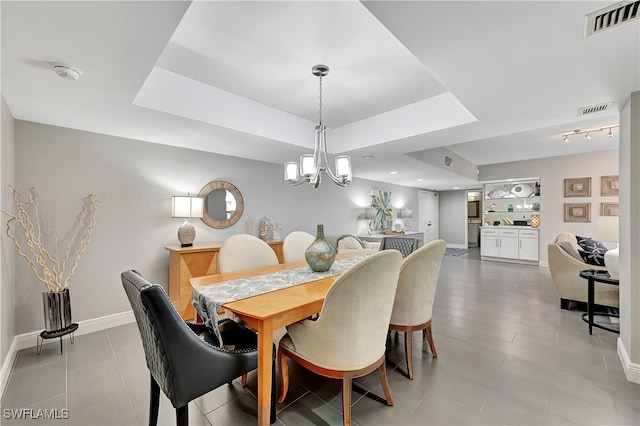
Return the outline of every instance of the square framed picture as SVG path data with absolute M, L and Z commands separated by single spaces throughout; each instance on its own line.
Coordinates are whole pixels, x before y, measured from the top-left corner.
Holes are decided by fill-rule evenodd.
M 565 214 L 564 221 L 567 222 L 585 222 L 587 223 L 591 221 L 590 218 L 591 203 L 564 203 Z
M 610 176 L 601 176 L 601 196 L 619 196 L 619 175 L 612 175 Z
M 602 204 L 601 202 L 601 213 L 600 211 L 601 216 L 619 216 L 619 203 L 607 203 L 603 202 Z
M 564 179 L 564 197 L 587 197 L 591 196 L 591 177 L 584 177 L 580 178 L 570 178 Z

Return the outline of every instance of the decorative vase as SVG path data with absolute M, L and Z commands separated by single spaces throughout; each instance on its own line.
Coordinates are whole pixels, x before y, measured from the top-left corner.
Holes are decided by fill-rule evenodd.
M 271 226 L 271 222 L 268 217 L 264 216 L 260 219 L 259 224 L 259 238 L 263 240 L 267 240 L 268 238 L 269 230 Z
M 43 309 L 45 324 L 45 331 L 52 332 L 63 330 L 71 326 L 72 324 L 69 289 L 64 289 L 63 291 L 57 292 L 43 292 Z
M 507 208 L 508 212 L 513 212 L 514 210 L 514 208 L 512 204 L 509 204 Z
M 604 257 L 604 262 L 608 272 L 609 272 L 610 277 L 615 279 L 619 279 L 619 245 L 614 249 L 612 249 L 605 252 Z
M 336 251 L 325 239 L 323 225 L 319 224 L 317 227 L 317 235 L 315 241 L 305 250 L 305 257 L 308 264 L 311 269 L 316 272 L 324 272 L 329 270 L 335 259 Z

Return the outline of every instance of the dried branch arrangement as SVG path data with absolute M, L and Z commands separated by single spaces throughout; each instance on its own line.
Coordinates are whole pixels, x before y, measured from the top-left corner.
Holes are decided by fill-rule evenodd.
M 57 234 L 51 230 L 48 217 L 43 229 L 41 225 L 39 206 L 39 193 L 36 187 L 27 192 L 20 192 L 10 185 L 9 189 L 12 193 L 16 212 L 13 214 L 3 210 L 0 211 L 8 216 L 5 230 L 7 235 L 15 244 L 18 254 L 28 262 L 36 278 L 45 284 L 48 292 L 58 292 L 67 288 L 76 269 L 81 255 L 86 249 L 91 238 L 95 223 L 98 199 L 97 195 L 91 194 L 83 200 L 82 209 L 73 226 L 69 235 L 66 250 L 62 254 Z

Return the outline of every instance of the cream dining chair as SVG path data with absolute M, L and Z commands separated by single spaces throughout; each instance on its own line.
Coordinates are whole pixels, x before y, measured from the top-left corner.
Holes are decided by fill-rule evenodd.
M 308 370 L 323 376 L 342 380 L 342 397 L 343 425 L 351 425 L 351 403 L 352 379 L 364 376 L 374 371 L 378 370 L 387 405 L 394 405 L 387 379 L 385 361 L 385 346 L 388 326 L 394 299 L 402 257 L 398 251 L 390 250 L 375 253 L 360 261 L 339 276 L 329 289 L 317 320 L 304 320 L 287 326 L 287 334 L 281 339 L 278 354 L 279 375 L 281 385 L 280 404 L 286 399 L 289 383 L 288 358 L 292 359 Z
M 248 234 L 238 234 L 230 237 L 225 240 L 219 250 L 218 267 L 220 273 L 224 273 L 233 272 L 257 268 L 265 266 L 277 265 L 279 263 L 276 255 L 272 248 L 262 240 L 255 236 Z
M 305 250 L 311 245 L 315 239 L 315 236 L 303 231 L 293 231 L 284 238 L 283 245 L 283 257 L 284 263 L 288 263 L 303 260 L 305 260 Z
M 446 242 L 442 240 L 435 240 L 426 244 L 406 257 L 402 263 L 389 328 L 391 330 L 404 332 L 405 346 L 405 354 L 409 379 L 413 379 L 412 332 L 421 330 L 428 341 L 433 357 L 438 358 L 432 334 L 432 309 L 441 265 L 446 247 Z

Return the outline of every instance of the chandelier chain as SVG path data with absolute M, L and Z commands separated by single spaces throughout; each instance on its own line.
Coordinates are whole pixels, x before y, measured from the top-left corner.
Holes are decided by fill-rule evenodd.
M 319 79 L 319 125 L 322 126 L 322 74 L 320 74 Z

